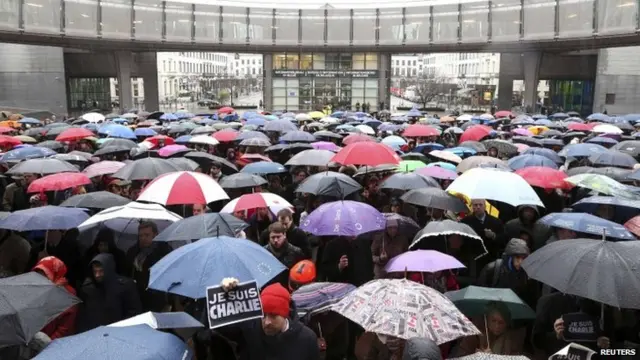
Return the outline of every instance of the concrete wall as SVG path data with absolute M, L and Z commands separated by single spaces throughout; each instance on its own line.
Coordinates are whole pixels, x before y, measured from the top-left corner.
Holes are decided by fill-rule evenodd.
M 55 47 L 37 46 L 0 43 L 0 108 L 8 108 L 42 110 L 50 111 L 57 114 L 67 114 L 65 71 L 64 66 L 63 49 Z
M 624 48 L 615 48 L 603 49 L 599 51 L 599 57 L 595 89 L 594 104 L 594 112 L 601 112 L 605 110 L 610 114 L 619 114 L 636 113 L 640 112 L 640 60 L 640 47 L 628 47 Z M 606 94 L 615 94 L 615 101 L 611 104 L 606 104 Z
M 543 53 L 540 66 L 540 72 L 539 79 L 544 80 L 584 80 L 595 79 L 598 60 L 597 55 L 563 55 Z M 514 79 L 524 80 L 524 60 L 525 54 L 502 53 L 500 63 L 500 76 L 510 77 Z

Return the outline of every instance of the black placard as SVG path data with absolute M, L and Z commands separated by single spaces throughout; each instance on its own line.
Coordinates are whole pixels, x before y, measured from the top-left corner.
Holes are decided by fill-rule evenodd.
M 597 341 L 598 335 L 598 323 L 594 317 L 584 313 L 579 312 L 575 313 L 564 314 L 562 318 L 564 322 L 564 329 L 563 336 L 564 340 L 571 342 L 593 342 Z
M 377 78 L 379 74 L 377 70 L 273 70 L 273 77 L 306 77 L 329 78 L 338 78 L 342 77 L 359 78 Z
M 232 324 L 263 317 L 263 313 L 259 289 L 255 280 L 238 284 L 236 288 L 226 293 L 221 286 L 208 287 L 206 291 L 207 307 L 210 330 L 216 328 Z

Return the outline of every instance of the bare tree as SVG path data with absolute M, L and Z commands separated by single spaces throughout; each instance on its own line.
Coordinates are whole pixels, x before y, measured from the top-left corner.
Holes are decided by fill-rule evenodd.
M 446 92 L 447 88 L 446 79 L 440 76 L 430 74 L 426 74 L 417 78 L 412 84 L 415 88 L 414 92 L 418 103 L 420 103 L 423 107 L 427 107 L 427 104 Z

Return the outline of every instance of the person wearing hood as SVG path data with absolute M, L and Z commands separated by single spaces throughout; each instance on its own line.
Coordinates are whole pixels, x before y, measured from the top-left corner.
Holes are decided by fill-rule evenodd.
M 142 313 L 142 307 L 135 283 L 131 279 L 117 275 L 115 268 L 115 262 L 111 254 L 102 253 L 96 256 L 89 265 L 90 274 L 85 281 L 79 291 L 78 296 L 82 300 L 78 316 L 77 328 L 78 332 L 84 332 L 100 326 L 108 325 Z
M 482 270 L 478 279 L 478 286 L 497 288 L 509 288 L 534 309 L 537 296 L 536 295 L 536 285 L 528 277 L 521 265 L 523 260 L 531 253 L 525 241 L 521 239 L 514 238 L 508 242 L 503 255 L 501 259 L 496 260 L 486 265 Z
M 117 273 L 124 276 L 130 273 L 129 266 L 127 265 L 125 253 L 116 246 L 114 236 L 114 231 L 106 227 L 101 229 L 100 229 L 92 246 L 86 251 L 84 264 L 89 264 L 96 255 L 103 253 L 111 254 L 114 258 Z
M 506 239 L 519 238 L 522 233 L 528 234 L 532 237 L 530 242 L 528 244 L 529 248 L 535 250 L 543 246 L 551 234 L 551 230 L 549 226 L 537 222 L 540 215 L 537 207 L 532 205 L 522 205 L 517 208 L 518 217 L 509 221 L 505 224 L 504 235 Z

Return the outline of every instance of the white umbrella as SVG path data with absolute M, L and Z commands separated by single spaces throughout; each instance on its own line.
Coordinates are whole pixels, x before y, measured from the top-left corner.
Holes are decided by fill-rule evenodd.
M 613 134 L 622 134 L 623 132 L 621 129 L 613 125 L 607 124 L 601 124 L 603 125 L 598 125 L 593 128 L 592 132 L 598 133 Z
M 469 121 L 474 117 L 470 114 L 464 114 L 459 116 L 455 119 L 458 121 Z
M 486 113 L 485 114 L 481 114 L 479 117 L 486 120 L 494 120 L 494 116 L 490 114 Z
M 214 146 L 219 144 L 218 140 L 208 135 L 198 135 L 189 139 L 188 143 L 198 144 L 209 145 Z
M 105 116 L 99 113 L 91 112 L 93 113 L 87 113 L 81 116 L 81 118 L 91 123 L 100 123 L 104 121 L 105 120 Z
M 221 200 L 228 200 L 229 197 L 216 180 L 205 174 L 187 171 L 181 171 L 164 174 L 156 178 L 147 185 L 140 194 L 137 200 L 165 205 L 183 205 L 206 204 Z
M 355 128 L 359 130 L 361 132 L 368 135 L 375 135 L 375 131 L 370 126 L 366 125 L 357 125 Z
M 330 117 L 326 117 L 321 119 L 320 118 L 320 122 L 326 124 L 333 124 L 340 123 L 340 120 L 336 118 Z
M 520 176 L 514 173 L 499 170 L 490 168 L 474 168 L 465 172 L 456 179 L 453 182 L 447 189 L 448 192 L 460 193 L 471 199 L 482 199 L 500 201 L 514 206 L 527 205 L 533 205 L 545 207 L 531 186 Z
M 79 231 L 84 231 L 98 225 L 103 225 L 117 232 L 132 234 L 137 234 L 139 223 L 144 220 L 152 221 L 158 225 L 158 230 L 161 231 L 169 225 L 174 222 L 182 219 L 182 217 L 174 213 L 167 210 L 162 206 L 157 204 L 147 204 L 136 202 L 132 202 L 123 206 L 119 206 L 106 209 L 93 216 L 78 226 Z
M 310 121 L 313 119 L 309 115 L 305 113 L 301 113 L 296 115 L 295 118 L 298 121 Z

